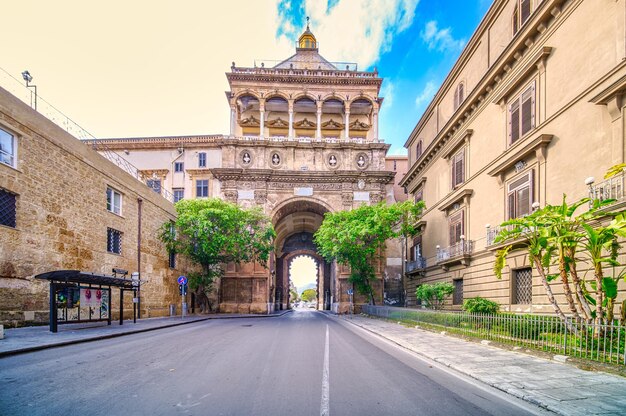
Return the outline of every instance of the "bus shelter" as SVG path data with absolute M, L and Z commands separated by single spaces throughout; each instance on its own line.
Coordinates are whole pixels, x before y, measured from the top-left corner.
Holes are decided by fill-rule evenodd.
M 125 291 L 134 291 L 133 301 L 136 299 L 136 294 L 139 284 L 138 280 L 129 279 L 108 275 L 83 272 L 76 270 L 58 270 L 39 274 L 35 278 L 49 281 L 50 287 L 49 316 L 49 327 L 51 332 L 57 333 L 59 324 L 107 321 L 111 326 L 112 288 L 119 288 L 120 292 L 120 325 L 123 325 L 123 296 Z M 136 323 L 136 304 L 133 303 L 133 319 Z

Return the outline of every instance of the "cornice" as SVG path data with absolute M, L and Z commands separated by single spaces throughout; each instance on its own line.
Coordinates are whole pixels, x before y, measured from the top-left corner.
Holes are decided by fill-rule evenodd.
M 262 82 L 288 84 L 312 84 L 335 85 L 344 85 L 348 84 L 359 85 L 371 85 L 380 87 L 382 83 L 382 78 L 367 78 L 344 76 L 346 77 L 330 76 L 300 75 L 285 75 L 263 74 L 241 74 L 225 73 L 230 84 L 234 81 L 248 81 L 257 83 Z
M 452 207 L 456 203 L 462 199 L 467 206 L 469 199 L 473 194 L 473 189 L 461 188 L 451 193 L 440 202 L 438 209 L 441 211 L 446 211 Z
M 392 183 L 395 176 L 395 172 L 389 171 L 356 171 L 306 172 L 289 170 L 279 171 L 268 169 L 249 169 L 227 168 L 214 168 L 210 170 L 214 177 L 222 181 L 230 180 L 245 181 L 265 181 L 284 182 L 307 183 L 329 183 L 354 182 L 360 179 L 366 179 L 374 183 L 385 184 Z
M 550 134 L 540 134 L 537 137 L 530 141 L 522 140 L 505 151 L 498 159 L 498 161 L 490 171 L 487 174 L 493 177 L 497 176 L 499 180 L 499 184 L 503 182 L 506 170 L 512 167 L 518 161 L 535 152 L 537 159 L 541 162 L 545 161 L 545 151 L 547 147 L 551 142 L 554 136 Z

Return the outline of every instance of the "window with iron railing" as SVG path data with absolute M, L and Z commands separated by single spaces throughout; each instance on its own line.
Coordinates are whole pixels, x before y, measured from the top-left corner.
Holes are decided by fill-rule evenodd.
M 16 202 L 17 196 L 14 194 L 3 189 L 0 189 L 0 224 L 5 226 L 15 228 L 16 226 Z
M 115 254 L 122 254 L 122 232 L 118 230 L 111 228 L 107 228 L 107 252 Z
M 512 304 L 528 305 L 532 304 L 532 268 L 524 268 L 522 269 L 514 270 L 512 273 L 512 298 L 511 300 Z

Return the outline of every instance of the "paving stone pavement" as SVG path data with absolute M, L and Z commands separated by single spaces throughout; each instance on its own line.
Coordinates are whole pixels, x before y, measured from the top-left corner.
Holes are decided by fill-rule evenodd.
M 337 317 L 381 336 L 405 348 L 434 361 L 512 395 L 561 415 L 626 415 L 626 378 L 601 372 L 585 371 L 571 365 L 498 348 L 416 328 L 411 328 L 388 321 L 355 315 Z

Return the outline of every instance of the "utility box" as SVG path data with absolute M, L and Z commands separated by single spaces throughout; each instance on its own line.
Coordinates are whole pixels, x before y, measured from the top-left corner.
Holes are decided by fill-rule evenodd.
M 171 317 L 176 316 L 176 306 L 175 304 L 171 304 L 169 305 L 170 315 Z

